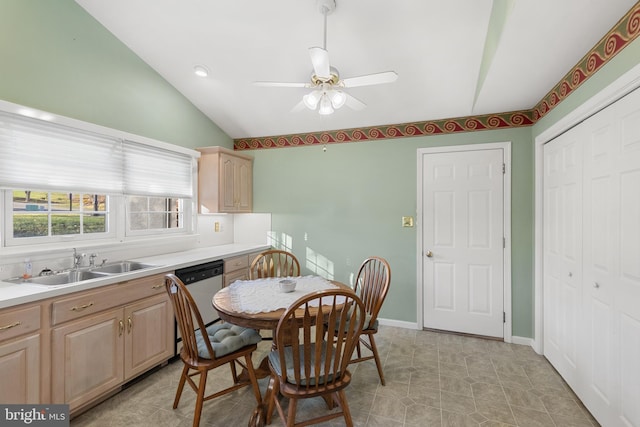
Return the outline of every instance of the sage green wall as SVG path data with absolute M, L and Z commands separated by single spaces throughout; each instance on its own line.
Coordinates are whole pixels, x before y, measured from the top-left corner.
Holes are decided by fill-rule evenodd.
M 0 8 L 0 99 L 175 144 L 191 148 L 210 145 L 234 146 L 231 139 L 172 86 L 72 0 L 1 0 Z
M 525 337 L 533 337 L 533 155 L 530 128 L 488 131 L 451 135 L 330 145 L 324 153 L 321 146 L 254 151 L 254 211 L 272 213 L 272 227 L 278 237 L 287 236 L 291 239 L 291 250 L 306 266 L 306 272 L 312 272 L 317 255 L 322 269 L 328 264 L 336 280 L 350 283 L 361 261 L 369 255 L 384 256 L 392 267 L 392 286 L 380 316 L 386 318 L 416 323 L 417 261 L 417 241 L 416 228 L 401 228 L 401 216 L 416 216 L 417 178 L 417 148 L 512 141 L 512 281 L 513 335 Z

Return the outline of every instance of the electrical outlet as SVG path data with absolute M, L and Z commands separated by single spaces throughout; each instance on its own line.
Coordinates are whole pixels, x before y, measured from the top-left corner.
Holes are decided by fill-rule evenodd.
M 220 224 L 217 220 L 214 224 L 214 231 L 216 232 L 220 232 Z

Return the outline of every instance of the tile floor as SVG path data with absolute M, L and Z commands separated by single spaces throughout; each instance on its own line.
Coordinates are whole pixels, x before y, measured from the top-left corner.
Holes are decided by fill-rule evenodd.
M 599 425 L 548 362 L 529 347 L 449 334 L 412 330 L 382 326 L 377 336 L 387 382 L 386 386 L 380 386 L 374 362 L 369 361 L 351 366 L 353 378 L 347 394 L 355 426 L 395 427 L 462 426 L 504 427 L 509 426 L 590 427 Z M 175 411 L 171 408 L 182 364 L 177 360 L 129 387 L 113 397 L 71 421 L 71 427 L 99 426 L 182 427 L 191 426 L 195 399 L 193 392 L 186 386 L 179 406 Z M 246 426 L 256 403 L 248 387 L 204 404 L 201 426 Z M 323 401 L 319 399 L 300 403 L 298 409 L 298 422 L 307 415 L 327 410 Z M 230 371 L 224 366 L 211 376 L 208 390 L 230 382 Z M 270 348 L 271 341 L 263 341 L 254 355 L 256 365 Z M 340 418 L 322 424 L 326 426 L 344 426 L 344 420 Z M 268 378 L 259 381 L 264 395 Z M 275 413 L 272 425 L 282 425 Z

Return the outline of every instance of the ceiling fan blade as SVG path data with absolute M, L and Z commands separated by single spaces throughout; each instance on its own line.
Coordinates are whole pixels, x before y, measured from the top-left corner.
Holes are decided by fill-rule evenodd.
M 330 68 L 328 52 L 324 49 L 319 47 L 310 47 L 309 51 L 315 74 L 317 77 L 326 79 L 330 78 Z
M 255 81 L 257 82 L 253 82 L 254 87 L 255 86 L 266 87 L 282 87 L 299 88 L 303 88 L 310 87 L 312 86 L 308 83 L 302 83 L 280 82 L 257 81 Z
M 295 105 L 289 112 L 296 113 L 304 110 L 308 108 L 304 105 L 304 101 L 301 101 Z
M 367 104 L 365 104 L 356 98 L 346 93 L 345 92 L 346 97 L 346 101 L 345 104 L 349 107 L 354 110 L 359 111 L 365 108 Z
M 396 81 L 398 77 L 397 73 L 393 71 L 388 71 L 379 73 L 371 74 L 349 78 L 346 78 L 342 80 L 344 87 L 349 88 L 361 86 L 381 84 L 387 83 L 391 83 Z

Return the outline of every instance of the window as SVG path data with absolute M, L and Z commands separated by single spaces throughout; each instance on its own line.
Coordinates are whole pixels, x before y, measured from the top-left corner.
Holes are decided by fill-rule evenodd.
M 128 234 L 143 234 L 143 232 L 165 230 L 184 231 L 184 203 L 183 199 L 175 198 L 154 197 L 140 196 L 129 196 L 127 199 L 127 212 Z
M 12 197 L 11 234 L 10 239 L 49 238 L 59 236 L 71 236 L 91 238 L 103 238 L 108 236 L 110 228 L 109 221 L 108 196 L 101 194 L 91 194 L 68 192 L 58 192 L 38 190 L 12 190 Z
M 194 187 L 197 170 L 197 151 L 147 139 L 144 143 L 135 140 L 135 136 L 60 117 L 47 121 L 0 110 L 0 223 L 1 245 L 7 246 L 103 239 L 117 239 L 121 242 L 128 237 L 159 235 L 170 233 L 192 233 L 192 224 Z

